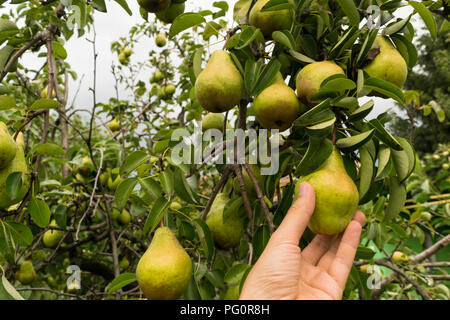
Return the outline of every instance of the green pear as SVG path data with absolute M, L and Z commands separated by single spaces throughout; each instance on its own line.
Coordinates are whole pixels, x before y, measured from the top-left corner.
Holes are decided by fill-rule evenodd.
M 175 92 L 176 88 L 173 84 L 169 84 L 164 87 L 164 88 L 166 96 L 172 96 Z
M 30 179 L 29 170 L 28 170 L 24 153 L 24 144 L 23 135 L 20 131 L 16 139 L 16 153 L 14 159 L 9 162 L 4 168 L 0 169 L 0 209 L 6 209 L 15 204 L 19 202 L 24 198 L 28 191 L 30 186 Z M 22 187 L 18 193 L 15 199 L 10 198 L 6 191 L 6 181 L 9 175 L 15 172 L 23 172 L 22 181 Z
M 11 163 L 11 161 L 15 158 L 17 150 L 17 146 L 13 138 L 9 133 L 7 126 L 4 123 L 0 121 L 0 169 L 4 168 Z
M 172 23 L 175 19 L 175 18 L 184 13 L 185 9 L 185 3 L 183 2 L 181 3 L 173 3 L 166 9 L 156 13 L 156 17 L 160 20 L 166 23 Z
M 112 220 L 117 220 L 120 215 L 120 211 L 118 209 L 114 208 L 109 212 L 109 213 Z
M 217 129 L 221 131 L 223 130 L 223 124 L 225 120 L 225 116 L 223 114 L 219 113 L 207 113 L 203 118 L 201 123 L 202 131 L 203 132 L 204 132 L 209 129 Z M 229 127 L 228 123 L 226 127 Z
M 180 210 L 182 207 L 182 206 L 179 202 L 175 201 L 173 203 L 172 201 L 169 207 L 171 210 L 176 211 Z
M 156 70 L 153 74 L 150 79 L 150 83 L 159 83 L 163 80 L 165 76 L 164 75 L 160 70 Z
M 111 121 L 109 124 L 109 129 L 114 132 L 119 131 L 121 128 L 120 121 L 116 118 L 112 120 Z
M 301 69 L 297 75 L 296 78 L 297 95 L 302 102 L 310 106 L 313 105 L 311 100 L 312 96 L 318 92 L 320 88 L 321 83 L 327 78 L 333 75 L 338 74 L 345 74 L 344 70 L 332 61 L 321 61 L 309 64 Z
M 81 164 L 77 169 L 78 173 L 84 177 L 88 177 L 90 174 L 93 168 L 93 164 L 91 158 L 88 156 L 84 156 Z
M 400 251 L 395 251 L 392 256 L 392 258 L 393 262 L 398 263 L 407 263 L 410 259 L 406 254 Z
M 144 9 L 148 12 L 154 13 L 163 11 L 169 7 L 171 3 L 171 0 L 138 0 L 138 4 Z
M 126 256 L 122 258 L 119 264 L 119 268 L 122 270 L 126 270 L 129 266 L 129 264 L 130 264 L 128 259 Z
M 371 77 L 378 78 L 385 81 L 390 82 L 400 88 L 402 88 L 406 80 L 408 72 L 407 64 L 402 56 L 391 43 L 389 39 L 380 35 L 376 37 L 373 48 L 378 48 L 380 51 L 378 55 L 366 66 L 362 69 Z
M 300 104 L 294 90 L 286 85 L 280 73 L 278 73 L 275 80 L 254 99 L 254 111 L 257 119 L 262 126 L 267 129 L 279 129 L 280 131 L 284 131 L 289 128 L 290 128 L 294 120 L 297 119 L 300 114 L 306 111 L 303 105 Z
M 127 47 L 126 46 L 123 50 L 124 55 L 127 57 L 129 57 L 133 52 L 131 48 Z
M 108 187 L 111 191 L 115 191 L 118 186 L 122 181 L 122 179 L 120 175 L 120 170 L 119 168 L 116 168 L 112 169 L 110 177 L 109 177 L 107 185 Z
M 167 41 L 166 37 L 164 33 L 159 33 L 156 38 L 156 45 L 159 47 L 164 47 L 166 45 Z
M 15 275 L 17 280 L 23 285 L 28 285 L 32 283 L 36 278 L 36 273 L 34 269 L 33 265 L 31 261 L 24 261 L 21 265 L 19 271 L 17 271 Z
M 225 193 L 219 193 L 214 200 L 211 207 L 205 222 L 208 226 L 215 242 L 221 249 L 229 249 L 235 247 L 239 242 L 244 232 L 244 226 L 243 219 L 239 217 L 237 211 L 233 213 L 233 216 L 228 217 L 224 222 L 223 215 L 225 204 L 230 200 Z
M 223 300 L 239 300 L 239 295 L 240 297 L 239 290 L 239 285 L 235 285 L 233 286 L 229 286 L 223 298 Z
M 128 225 L 130 222 L 132 217 L 131 216 L 131 215 L 127 210 L 123 209 L 117 218 L 118 222 L 123 225 Z
M 348 175 L 344 166 L 342 158 L 337 148 L 333 146 L 333 151 L 327 160 L 314 172 L 300 179 L 297 183 L 296 188 L 296 196 L 298 193 L 300 183 L 305 181 L 311 184 L 315 192 L 315 208 L 312 216 L 309 222 L 309 228 L 312 232 L 322 234 L 334 234 L 342 232 L 351 220 L 357 207 L 359 200 L 359 195 L 358 190 L 354 182 Z
M 48 248 L 55 248 L 64 236 L 64 232 L 60 230 L 58 230 L 50 229 L 44 233 L 43 239 L 44 245 Z M 56 221 L 52 220 L 50 224 L 50 226 L 57 227 Z
M 271 39 L 273 31 L 286 30 L 290 30 L 293 22 L 295 13 L 293 9 L 286 9 L 274 11 L 261 12 L 262 8 L 270 1 L 268 0 L 258 0 L 254 5 L 251 10 L 249 15 L 249 19 L 250 25 L 260 29 L 263 34 L 265 38 Z
M 191 277 L 192 267 L 191 259 L 170 229 L 166 227 L 161 227 L 156 230 L 152 240 L 147 250 L 138 262 L 136 273 L 138 283 L 145 296 L 149 299 L 154 300 L 168 300 L 177 299 L 184 292 L 188 285 Z
M 118 56 L 118 59 L 119 61 L 122 65 L 127 66 L 129 63 L 129 57 L 127 57 L 123 51 L 121 51 Z
M 243 96 L 244 92 L 244 84 L 243 79 L 239 71 L 236 67 L 229 53 L 222 50 L 217 50 L 213 52 L 207 65 L 197 78 L 195 85 L 195 94 L 201 106 L 208 111 L 216 113 L 224 112 L 229 110 L 238 104 Z

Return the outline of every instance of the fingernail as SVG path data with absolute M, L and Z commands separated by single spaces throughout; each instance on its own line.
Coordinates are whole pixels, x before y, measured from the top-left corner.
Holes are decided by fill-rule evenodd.
M 303 197 L 301 196 L 305 195 L 305 190 L 303 181 L 299 186 L 298 197 Z

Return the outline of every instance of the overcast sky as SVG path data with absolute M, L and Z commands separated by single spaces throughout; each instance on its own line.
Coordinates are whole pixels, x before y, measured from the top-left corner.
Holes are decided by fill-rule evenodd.
M 112 62 L 117 63 L 117 56 L 112 54 L 110 50 L 111 43 L 117 40 L 122 36 L 127 36 L 130 28 L 143 20 L 139 13 L 139 8 L 136 0 L 127 0 L 134 15 L 130 16 L 114 1 L 106 1 L 108 13 L 95 12 L 95 26 L 97 37 L 97 71 L 98 77 L 97 88 L 97 102 L 107 102 L 109 98 L 115 96 L 114 85 L 114 79 L 110 71 Z M 64 45 L 69 55 L 66 60 L 77 73 L 80 80 L 83 74 L 85 76 L 75 103 L 77 107 L 92 107 L 92 93 L 88 90 L 92 85 L 93 78 L 92 73 L 93 68 L 92 45 L 86 40 L 93 38 L 92 31 L 80 38 L 73 37 Z M 131 59 L 137 61 L 144 61 L 148 56 L 148 52 L 152 49 L 157 49 L 153 39 L 146 38 L 140 41 L 140 45 L 136 47 Z M 188 0 L 186 4 L 186 12 L 191 12 L 200 9 L 211 9 L 213 1 L 205 0 L 200 1 Z M 393 105 L 392 100 L 387 100 L 375 98 L 375 108 L 369 117 L 375 116 Z M 27 52 L 21 59 L 21 63 L 28 66 L 33 65 L 37 67 L 42 64 L 42 59 L 38 60 L 35 53 Z M 413 11 L 409 6 L 398 11 L 400 17 L 405 17 Z M 70 82 L 70 89 L 69 102 L 71 101 L 78 83 Z M 226 19 L 231 22 L 232 9 L 236 0 L 228 1 L 230 8 Z M 11 9 L 13 5 L 6 4 L 4 9 L 0 9 L 2 11 Z M 148 81 L 150 74 L 142 75 L 142 80 Z M 121 89 L 121 98 L 126 98 L 125 94 Z M 368 98 L 362 98 L 361 103 L 366 102 Z

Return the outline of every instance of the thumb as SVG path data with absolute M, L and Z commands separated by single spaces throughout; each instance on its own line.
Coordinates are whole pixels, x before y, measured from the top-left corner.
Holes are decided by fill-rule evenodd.
M 275 243 L 291 243 L 298 245 L 301 237 L 313 213 L 315 205 L 315 196 L 313 187 L 308 182 L 302 182 L 299 187 L 299 192 L 297 198 L 287 213 L 279 227 L 272 235 L 270 242 Z

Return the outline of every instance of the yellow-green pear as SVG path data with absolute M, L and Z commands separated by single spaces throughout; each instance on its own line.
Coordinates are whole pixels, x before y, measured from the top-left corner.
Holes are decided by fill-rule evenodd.
M 0 120 L 0 169 L 4 168 L 11 163 L 11 161 L 15 158 L 17 150 L 17 147 L 15 142 L 13 138 L 9 133 L 7 126 L 2 122 Z
M 223 130 L 223 125 L 225 118 L 224 114 L 218 113 L 209 113 L 203 117 L 201 124 L 202 128 L 202 132 L 205 132 L 206 130 L 213 129 L 217 129 L 221 131 Z M 229 127 L 228 123 L 227 122 L 227 127 Z
M 227 217 L 224 222 L 223 215 L 225 204 L 230 200 L 225 193 L 219 193 L 214 200 L 211 207 L 205 222 L 208 226 L 215 242 L 217 246 L 223 249 L 229 249 L 235 247 L 239 242 L 244 232 L 244 228 L 243 219 L 239 217 L 237 211 L 232 213 L 233 216 Z
M 179 202 L 175 201 L 173 203 L 172 201 L 169 207 L 171 210 L 176 211 L 180 210 L 182 207 L 182 206 Z
M 83 177 L 87 177 L 90 175 L 91 171 L 93 168 L 93 164 L 91 158 L 88 156 L 84 156 L 86 157 L 83 157 L 81 165 L 77 168 L 78 173 L 80 173 Z
M 310 106 L 312 105 L 311 97 L 319 91 L 321 83 L 327 78 L 333 75 L 338 74 L 345 74 L 344 70 L 338 65 L 331 61 L 321 61 L 319 62 L 315 62 L 307 65 L 300 70 L 296 77 L 296 82 L 297 94 L 300 100 L 304 103 Z
M 129 61 L 129 57 L 127 57 L 123 51 L 121 51 L 118 56 L 118 59 L 121 64 L 126 66 L 128 65 L 130 60 Z
M 294 90 L 285 84 L 280 72 L 278 73 L 275 80 L 254 99 L 254 111 L 257 119 L 262 126 L 267 129 L 279 129 L 280 131 L 284 131 L 289 128 L 290 128 L 294 120 L 298 118 L 302 113 L 306 111 L 304 106 L 300 104 Z
M 169 84 L 164 87 L 164 88 L 166 96 L 172 96 L 175 92 L 176 88 L 173 84 Z
M 183 2 L 181 3 L 173 3 L 166 9 L 155 14 L 158 19 L 166 23 L 172 23 L 175 19 L 177 17 L 183 13 L 184 13 L 185 9 L 185 3 Z
M 398 52 L 389 39 L 380 35 L 376 37 L 373 48 L 378 48 L 380 51 L 376 57 L 366 66 L 362 69 L 371 77 L 378 78 L 385 81 L 390 82 L 400 88 L 402 88 L 406 80 L 408 72 L 408 67 L 402 55 Z
M 114 132 L 119 131 L 121 128 L 120 121 L 116 118 L 112 120 L 111 120 L 109 124 L 109 129 Z
M 108 187 L 111 191 L 115 191 L 118 186 L 122 181 L 122 179 L 120 175 L 120 170 L 119 168 L 116 168 L 112 169 L 110 177 L 109 177 L 107 185 Z
M 154 13 L 163 11 L 169 7 L 171 3 L 171 0 L 137 0 L 138 4 L 144 9 L 148 12 Z
M 270 1 L 268 0 L 258 0 L 254 5 L 251 10 L 249 15 L 249 19 L 250 25 L 260 29 L 263 34 L 265 38 L 272 38 L 272 34 L 274 31 L 285 30 L 290 30 L 293 22 L 295 13 L 293 9 L 286 9 L 274 11 L 261 12 L 262 8 Z
M 29 189 L 30 185 L 30 177 L 24 153 L 24 145 L 23 134 L 20 132 L 17 136 L 15 144 L 16 146 L 16 151 L 15 156 L 4 168 L 0 169 L 0 209 L 6 209 L 15 204 L 23 200 Z M 23 173 L 22 178 L 22 187 L 17 194 L 15 199 L 11 199 L 6 190 L 6 181 L 9 175 L 15 172 L 19 172 Z
M 166 227 L 161 227 L 156 230 L 152 240 L 147 250 L 139 261 L 136 271 L 136 275 L 138 283 L 145 296 L 149 299 L 154 300 L 165 300 L 178 299 L 188 286 L 191 277 L 192 267 L 191 259 L 170 229 Z
M 16 272 L 15 276 L 18 281 L 23 285 L 28 285 L 32 283 L 36 278 L 36 273 L 34 269 L 33 265 L 31 261 L 24 261 L 21 265 L 19 271 Z
M 164 33 L 159 33 L 156 38 L 156 45 L 159 47 L 164 47 L 166 45 L 167 41 L 166 37 Z
M 123 50 L 124 55 L 128 57 L 133 53 L 132 49 L 128 47 L 125 47 Z
M 314 189 L 315 195 L 315 208 L 308 226 L 311 231 L 317 234 L 334 234 L 342 232 L 351 220 L 357 207 L 359 200 L 359 195 L 358 190 L 354 182 L 348 175 L 344 166 L 342 156 L 337 148 L 333 146 L 333 151 L 327 160 L 314 172 L 304 177 L 301 177 L 297 183 L 295 196 L 298 194 L 300 183 L 305 181 L 311 184 Z
M 44 233 L 43 240 L 45 246 L 49 248 L 55 248 L 64 236 L 64 232 L 60 230 L 58 230 L 50 229 Z M 56 221 L 52 220 L 50 224 L 50 226 L 57 227 Z
M 195 93 L 199 103 L 205 109 L 210 112 L 218 113 L 228 111 L 239 103 L 244 93 L 244 84 L 243 79 L 239 71 L 236 67 L 229 53 L 223 50 L 217 50 L 213 52 L 207 65 L 197 78 L 195 85 Z
M 130 213 L 127 210 L 123 209 L 117 218 L 118 222 L 123 225 L 126 225 L 130 223 L 131 219 L 132 218 Z
M 112 220 L 117 220 L 120 215 L 120 211 L 118 209 L 114 208 L 109 212 L 109 213 Z
M 409 261 L 409 257 L 404 253 L 400 251 L 395 251 L 392 256 L 392 260 L 396 263 L 405 263 Z

